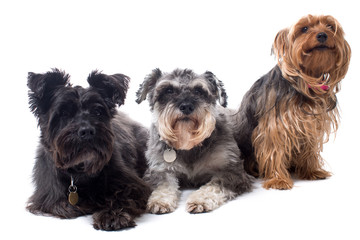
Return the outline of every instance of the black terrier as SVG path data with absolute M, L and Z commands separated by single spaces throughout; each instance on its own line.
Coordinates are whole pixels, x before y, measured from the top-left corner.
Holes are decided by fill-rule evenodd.
M 148 130 L 116 110 L 116 105 L 122 105 L 128 88 L 129 78 L 123 74 L 106 75 L 94 70 L 87 79 L 90 87 L 84 88 L 78 86 L 72 87 L 69 81 L 69 75 L 54 68 L 53 71 L 42 74 L 29 73 L 28 80 L 30 108 L 37 118 L 41 132 L 40 141 L 33 173 L 35 187 L 35 191 L 28 204 L 27 209 L 31 212 L 37 214 L 47 214 L 62 218 L 74 218 L 82 215 L 93 214 L 93 228 L 110 231 L 135 226 L 134 219 L 145 212 L 150 189 L 141 179 L 147 167 L 144 153 L 146 149 L 146 143 L 149 135 Z

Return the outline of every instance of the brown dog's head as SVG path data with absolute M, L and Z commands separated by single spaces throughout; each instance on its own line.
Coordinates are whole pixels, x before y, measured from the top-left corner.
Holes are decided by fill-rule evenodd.
M 273 52 L 276 56 L 284 77 L 291 82 L 295 83 L 298 89 L 310 96 L 310 91 L 320 94 L 324 94 L 328 92 L 337 92 L 339 83 L 344 77 L 347 72 L 350 60 L 351 52 L 350 46 L 344 38 L 344 32 L 338 21 L 331 16 L 315 16 L 309 15 L 300 19 L 296 24 L 291 27 L 280 31 L 276 37 L 273 46 Z

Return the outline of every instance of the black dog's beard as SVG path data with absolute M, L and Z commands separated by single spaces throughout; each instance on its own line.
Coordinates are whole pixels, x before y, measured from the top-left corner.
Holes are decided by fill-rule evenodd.
M 73 133 L 75 131 L 62 131 L 55 139 L 53 143 L 53 155 L 56 167 L 65 170 L 71 169 L 72 171 L 85 173 L 88 174 L 94 174 L 102 170 L 104 166 L 108 163 L 112 155 L 114 142 L 114 136 L 111 130 L 106 128 L 102 128 L 102 131 L 97 130 L 97 135 L 93 139 L 87 140 L 81 140 L 77 135 Z

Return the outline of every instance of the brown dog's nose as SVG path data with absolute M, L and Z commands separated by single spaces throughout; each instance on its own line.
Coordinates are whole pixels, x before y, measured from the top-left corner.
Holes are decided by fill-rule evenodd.
M 317 40 L 321 43 L 324 43 L 327 39 L 328 37 L 326 33 L 322 32 L 320 33 L 316 36 Z

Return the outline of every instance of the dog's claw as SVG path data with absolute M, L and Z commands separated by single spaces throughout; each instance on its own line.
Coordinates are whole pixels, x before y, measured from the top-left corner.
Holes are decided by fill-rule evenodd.
M 160 202 L 155 202 L 148 204 L 147 209 L 147 210 L 149 213 L 158 214 L 163 214 L 170 213 L 175 211 L 176 206 L 172 206 L 171 204 Z
M 190 213 L 195 213 L 193 214 L 207 212 L 206 208 L 203 204 L 193 203 L 188 203 L 187 206 L 187 211 Z

